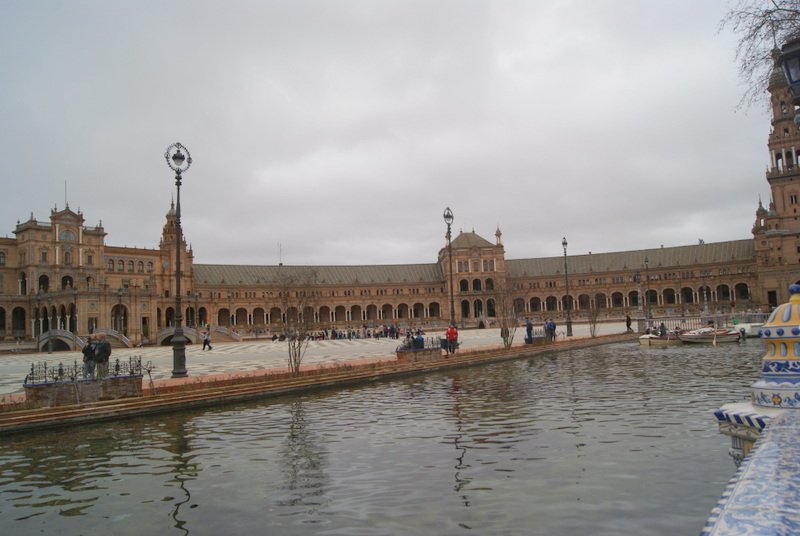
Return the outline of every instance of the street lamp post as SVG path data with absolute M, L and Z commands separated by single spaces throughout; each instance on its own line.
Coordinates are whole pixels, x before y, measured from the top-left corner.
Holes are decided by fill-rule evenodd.
M 566 307 L 566 335 L 570 337 L 573 336 L 571 312 L 571 299 L 569 291 L 568 265 L 567 262 L 567 247 L 568 243 L 566 238 L 562 237 L 562 243 L 564 254 L 565 285 L 566 289 L 565 303 Z
M 34 329 L 37 340 L 37 351 L 40 351 L 39 345 L 41 338 L 43 326 L 43 321 L 41 313 L 41 292 L 39 291 L 36 295 L 36 319 L 34 325 Z
M 52 322 L 53 324 L 53 319 L 51 315 L 52 301 L 52 295 L 48 293 L 47 295 L 48 311 L 48 354 L 52 354 L 53 348 L 52 343 L 53 327 Z
M 194 295 L 194 305 L 195 305 L 193 313 L 193 320 L 194 328 L 197 329 L 200 327 L 200 323 L 198 307 L 199 297 L 199 292 L 194 292 L 193 297 Z
M 175 295 L 175 331 L 172 338 L 173 354 L 173 363 L 172 378 L 187 377 L 185 345 L 186 340 L 183 333 L 181 307 L 181 251 L 182 239 L 180 193 L 182 174 L 187 171 L 193 161 L 189 152 L 181 143 L 174 143 L 167 148 L 164 155 L 168 166 L 175 172 L 176 196 L 176 206 L 175 210 L 176 228 Z
M 77 350 L 77 341 L 78 325 L 77 302 L 77 297 L 78 291 L 74 286 L 71 291 L 73 299 L 73 315 L 72 319 L 73 335 L 73 350 Z
M 638 312 L 638 318 L 641 319 L 644 317 L 643 306 L 642 290 L 641 283 L 641 273 L 637 271 L 634 275 L 634 281 L 637 286 L 637 292 L 638 300 L 637 298 Z
M 448 206 L 442 215 L 447 226 L 447 232 L 446 236 L 448 249 L 448 254 L 449 272 L 448 276 L 449 282 L 449 296 L 450 300 L 449 304 L 450 310 L 449 309 L 450 317 L 450 325 L 455 325 L 454 306 L 453 275 L 452 255 L 451 232 L 451 226 L 454 220 L 454 214 Z
M 646 281 L 645 298 L 645 305 L 646 309 L 647 325 L 650 326 L 650 322 L 652 317 L 650 308 L 649 295 L 649 260 L 647 255 L 644 260 L 645 267 L 646 271 L 646 275 L 645 277 Z

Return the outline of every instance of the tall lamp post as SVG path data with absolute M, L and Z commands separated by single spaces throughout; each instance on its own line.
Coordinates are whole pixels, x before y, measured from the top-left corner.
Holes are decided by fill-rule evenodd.
M 187 377 L 185 346 L 186 340 L 183 333 L 182 323 L 181 286 L 181 248 L 182 240 L 180 194 L 180 190 L 182 178 L 182 173 L 186 172 L 192 163 L 192 159 L 188 150 L 181 143 L 174 143 L 167 148 L 164 155 L 168 166 L 175 172 L 176 196 L 176 207 L 175 211 L 176 221 L 176 250 L 175 273 L 175 331 L 172 338 L 173 354 L 173 363 L 172 378 Z
M 569 292 L 568 263 L 567 265 L 567 248 L 568 244 L 567 240 L 564 236 L 562 239 L 562 243 L 564 254 L 565 283 L 566 291 L 565 301 L 566 309 L 566 335 L 570 337 L 573 336 L 571 312 L 571 298 Z
M 447 226 L 447 232 L 446 236 L 448 249 L 449 277 L 449 295 L 450 301 L 449 305 L 450 309 L 449 311 L 450 315 L 450 325 L 455 325 L 454 306 L 453 275 L 452 255 L 451 234 L 451 226 L 454 220 L 454 214 L 448 206 L 442 215 Z

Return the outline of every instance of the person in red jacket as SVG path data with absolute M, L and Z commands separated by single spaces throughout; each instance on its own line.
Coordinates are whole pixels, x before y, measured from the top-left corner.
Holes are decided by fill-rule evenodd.
M 457 346 L 458 332 L 455 326 L 451 324 L 446 331 L 446 335 L 448 351 L 451 354 L 455 352 Z

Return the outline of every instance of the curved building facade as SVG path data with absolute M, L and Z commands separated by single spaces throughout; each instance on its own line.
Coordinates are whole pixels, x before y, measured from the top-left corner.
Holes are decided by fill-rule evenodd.
M 769 137 L 770 163 L 766 176 L 772 195 L 767 208 L 759 201 L 750 239 L 631 251 L 526 259 L 507 258 L 499 228 L 492 242 L 473 232 L 462 232 L 428 264 L 356 266 L 264 266 L 199 264 L 184 239 L 181 246 L 183 324 L 256 335 L 284 331 L 301 323 L 309 330 L 370 328 L 383 325 L 444 327 L 452 316 L 461 327 L 491 326 L 501 318 L 563 319 L 568 310 L 574 320 L 654 316 L 674 316 L 741 311 L 765 311 L 788 300 L 786 288 L 800 280 L 800 131 L 794 123 L 791 96 L 783 77 L 773 76 L 769 86 L 773 119 Z M 29 340 L 55 328 L 83 336 L 99 328 L 117 333 L 131 344 L 161 343 L 175 321 L 176 218 L 173 206 L 168 212 L 159 245 L 151 249 L 108 246 L 102 223 L 87 226 L 82 213 L 67 208 L 52 211 L 48 221 L 17 222 L 13 238 L 0 238 L 0 339 Z

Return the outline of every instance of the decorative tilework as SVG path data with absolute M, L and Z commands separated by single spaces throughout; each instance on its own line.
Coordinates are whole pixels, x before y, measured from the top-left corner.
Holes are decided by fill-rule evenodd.
M 771 419 L 769 425 L 758 440 L 754 449 L 745 459 L 736 474 L 731 480 L 717 505 L 713 510 L 700 536 L 720 536 L 791 535 L 800 534 L 800 459 L 800 412 L 789 411 Z

